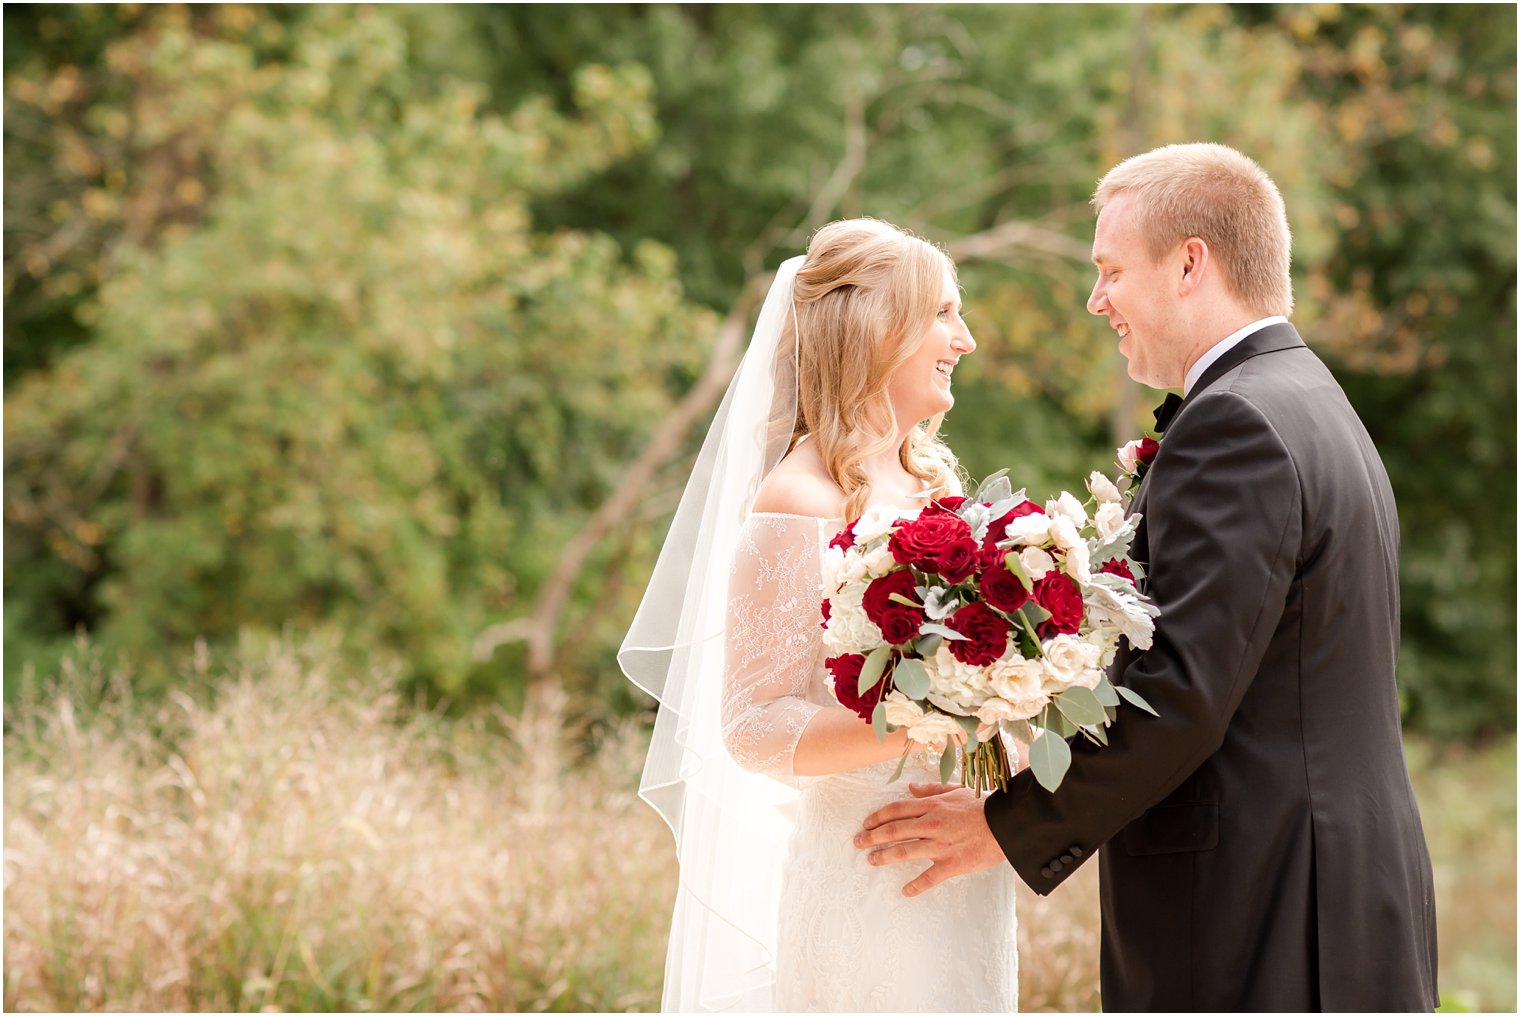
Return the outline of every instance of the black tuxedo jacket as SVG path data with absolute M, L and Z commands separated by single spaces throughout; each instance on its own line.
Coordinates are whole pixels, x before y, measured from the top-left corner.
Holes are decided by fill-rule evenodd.
M 1391 489 L 1375 447 L 1334 378 L 1289 325 L 1279 323 L 1248 336 L 1207 369 L 1171 423 L 1134 502 L 1143 520 L 1132 555 L 1149 566 L 1149 591 L 1161 613 L 1151 650 L 1122 649 L 1109 676 L 1145 696 L 1160 718 L 1123 705 L 1105 749 L 1074 742 L 1072 766 L 1057 793 L 1049 794 L 1025 772 L 986 802 L 987 822 L 1019 875 L 1040 894 L 1048 893 L 1101 847 L 1102 1001 L 1107 1010 L 1427 1011 L 1437 1003 L 1434 897 L 1430 862 L 1403 754 L 1394 673 L 1399 640 L 1398 523 Z

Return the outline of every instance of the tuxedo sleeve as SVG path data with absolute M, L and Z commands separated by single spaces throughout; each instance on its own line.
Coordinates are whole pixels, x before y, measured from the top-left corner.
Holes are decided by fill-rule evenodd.
M 1121 706 L 1104 749 L 1076 739 L 1070 771 L 1055 794 L 1045 791 L 1026 770 L 986 802 L 986 821 L 1015 870 L 1038 894 L 1048 893 L 1121 829 L 1164 798 L 1220 747 L 1232 716 L 1253 680 L 1282 614 L 1296 569 L 1302 530 L 1302 500 L 1299 479 L 1287 447 L 1262 413 L 1239 394 L 1209 391 L 1192 402 L 1168 431 L 1147 478 L 1145 532 L 1148 545 L 1149 592 L 1160 613 L 1151 650 L 1119 656 L 1124 665 L 1113 679 L 1141 694 L 1160 715 L 1155 718 L 1130 705 Z

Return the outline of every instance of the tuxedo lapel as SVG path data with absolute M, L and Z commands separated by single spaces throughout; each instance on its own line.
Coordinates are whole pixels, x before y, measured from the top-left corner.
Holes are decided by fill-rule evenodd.
M 1301 347 L 1305 344 L 1294 327 L 1287 322 L 1267 326 L 1248 336 L 1226 352 L 1206 369 L 1176 411 L 1179 416 L 1195 398 L 1244 361 L 1263 354 Z

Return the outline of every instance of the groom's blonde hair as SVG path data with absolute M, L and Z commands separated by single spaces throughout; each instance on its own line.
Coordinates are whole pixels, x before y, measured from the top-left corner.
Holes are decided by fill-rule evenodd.
M 940 248 L 881 220 L 862 218 L 832 222 L 815 232 L 794 283 L 798 405 L 792 447 L 806 434 L 815 440 L 826 469 L 846 496 L 845 520 L 861 515 L 872 497 L 863 463 L 897 445 L 896 420 L 888 390 L 892 373 L 922 344 L 941 304 L 946 270 L 955 278 L 954 264 Z M 961 492 L 954 456 L 938 437 L 942 413 L 914 427 L 896 450 L 903 467 L 941 497 Z M 782 335 L 783 348 L 793 336 Z
M 1135 194 L 1136 225 L 1147 240 L 1151 256 L 1156 261 L 1191 237 L 1202 238 L 1220 264 L 1227 289 L 1248 310 L 1261 316 L 1291 314 L 1293 302 L 1290 272 L 1291 237 L 1282 197 L 1273 181 L 1257 163 L 1232 148 L 1214 142 L 1169 145 L 1129 158 L 1112 169 L 1099 183 L 1091 201 L 1097 212 L 1120 193 Z

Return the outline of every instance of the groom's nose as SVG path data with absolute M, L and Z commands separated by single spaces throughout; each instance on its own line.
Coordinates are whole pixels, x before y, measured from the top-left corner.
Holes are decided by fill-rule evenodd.
M 1086 304 L 1086 309 L 1092 314 L 1101 316 L 1107 312 L 1108 307 L 1106 294 L 1103 281 L 1101 277 L 1095 282 Z

